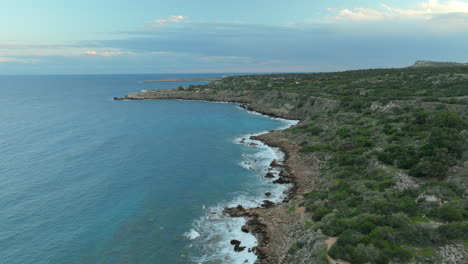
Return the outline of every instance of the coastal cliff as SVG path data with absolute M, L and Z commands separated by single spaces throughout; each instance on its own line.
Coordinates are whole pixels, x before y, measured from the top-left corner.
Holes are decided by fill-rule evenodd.
M 263 208 L 245 209 L 241 207 L 226 210 L 232 217 L 247 217 L 249 228 L 257 237 L 259 245 L 255 251 L 258 257 L 257 263 L 267 264 L 282 263 L 407 263 L 466 263 L 468 259 L 466 245 L 468 229 L 467 195 L 468 191 L 467 115 L 468 111 L 468 67 L 460 65 L 452 67 L 443 67 L 365 70 L 337 73 L 260 75 L 227 77 L 212 82 L 208 85 L 166 90 L 143 91 L 129 94 L 115 100 L 150 100 L 173 99 L 235 102 L 243 104 L 246 109 L 277 117 L 300 120 L 297 126 L 281 131 L 274 131 L 256 138 L 271 146 L 278 147 L 286 154 L 282 174 L 283 182 L 292 182 L 294 186 L 285 202 L 275 205 L 267 204 Z
M 309 114 L 335 111 L 339 105 L 339 101 L 325 98 L 315 97 L 311 97 L 304 101 L 299 95 L 291 93 L 274 93 L 268 92 L 246 91 L 214 90 L 210 89 L 197 89 L 193 91 L 182 89 L 169 89 L 167 90 L 153 90 L 136 93 L 130 93 L 123 97 L 114 99 L 121 100 L 147 100 L 170 99 L 193 100 L 213 101 L 224 102 L 232 102 L 245 104 L 250 109 L 268 115 L 288 119 L 305 120 Z M 297 105 L 300 101 L 306 106 L 298 108 Z
M 279 147 L 285 154 L 285 159 L 283 167 L 282 177 L 288 184 L 291 180 L 295 186 L 290 190 L 289 197 L 281 204 L 266 208 L 259 208 L 236 210 L 226 210 L 232 217 L 247 217 L 250 228 L 258 240 L 258 246 L 255 250 L 258 257 L 257 263 L 261 264 L 282 263 L 300 263 L 317 262 L 317 257 L 324 254 L 325 242 L 326 237 L 319 231 L 311 230 L 304 225 L 305 207 L 298 206 L 304 195 L 317 187 L 319 179 L 319 171 L 320 161 L 314 156 L 303 156 L 299 153 L 300 147 L 290 133 L 278 130 L 254 138 L 274 147 Z M 339 101 L 325 98 L 313 97 L 309 98 L 305 101 L 306 107 L 297 108 L 298 101 L 302 100 L 297 94 L 284 94 L 249 91 L 216 91 L 208 89 L 198 89 L 194 91 L 175 89 L 155 90 L 128 94 L 124 97 L 117 97 L 116 100 L 196 100 L 241 103 L 246 110 L 255 111 L 269 116 L 304 121 L 309 115 L 330 113 L 339 110 Z M 291 245 L 301 240 L 309 246 L 302 249 L 291 250 Z

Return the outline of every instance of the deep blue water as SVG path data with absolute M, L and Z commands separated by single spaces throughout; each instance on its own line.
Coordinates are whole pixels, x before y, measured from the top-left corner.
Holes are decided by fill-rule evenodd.
M 0 82 L 0 262 L 9 264 L 142 263 L 191 263 L 193 257 L 204 253 L 201 245 L 191 247 L 197 240 L 189 240 L 184 234 L 194 227 L 194 221 L 206 214 L 206 208 L 235 198 L 240 193 L 255 194 L 255 173 L 240 166 L 245 154 L 253 151 L 240 144 L 234 144 L 233 140 L 240 135 L 277 128 L 282 122 L 246 112 L 231 104 L 185 101 L 113 101 L 112 97 L 144 89 L 156 89 L 176 87 L 183 83 L 141 83 L 140 80 L 220 75 L 90 75 L 85 76 L 1 76 Z

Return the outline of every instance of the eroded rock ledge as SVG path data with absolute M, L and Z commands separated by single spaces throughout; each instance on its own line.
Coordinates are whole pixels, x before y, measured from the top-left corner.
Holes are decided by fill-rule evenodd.
M 339 101 L 325 98 L 315 97 L 310 97 L 303 101 L 300 108 L 296 107 L 300 101 L 305 99 L 296 94 L 289 94 L 272 92 L 254 91 L 241 91 L 221 90 L 203 89 L 189 90 L 169 89 L 167 90 L 156 90 L 144 91 L 136 93 L 130 93 L 123 97 L 115 97 L 114 100 L 154 100 L 171 99 L 196 100 L 226 102 L 233 102 L 246 104 L 247 110 L 251 110 L 275 117 L 279 117 L 288 119 L 303 120 L 309 115 L 314 113 L 329 112 L 336 110 L 339 106 Z
M 326 248 L 325 238 L 320 231 L 314 231 L 307 229 L 304 222 L 305 208 L 299 207 L 303 194 L 311 191 L 317 186 L 319 179 L 319 164 L 317 158 L 301 156 L 298 152 L 300 148 L 288 132 L 281 131 L 274 131 L 254 138 L 260 140 L 270 146 L 280 148 L 285 154 L 284 167 L 282 181 L 294 183 L 289 195 L 282 204 L 266 205 L 261 208 L 245 209 L 241 206 L 234 208 L 228 208 L 224 211 L 233 217 L 247 217 L 248 230 L 258 238 L 258 247 L 252 249 L 258 256 L 257 264 L 290 263 L 315 263 L 318 252 Z M 233 91 L 226 90 L 218 91 L 207 89 L 191 91 L 172 89 L 168 90 L 145 91 L 138 93 L 131 93 L 123 97 L 113 99 L 118 100 L 150 100 L 173 99 L 231 102 L 241 103 L 244 108 L 271 116 L 289 119 L 304 120 L 308 115 L 335 111 L 339 106 L 339 102 L 325 98 L 313 97 L 308 98 L 301 108 L 294 107 L 296 101 L 303 100 L 297 94 L 283 94 L 279 95 L 273 92 Z

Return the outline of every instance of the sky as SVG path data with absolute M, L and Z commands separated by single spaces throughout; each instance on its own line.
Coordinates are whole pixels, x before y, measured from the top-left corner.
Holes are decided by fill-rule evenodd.
M 417 60 L 426 60 L 468 62 L 468 1 L 454 0 L 346 0 L 329 0 L 325 1 L 307 0 L 164 0 L 86 0 L 74 1 L 52 0 L 0 0 L 0 75 L 21 74 L 68 74 L 165 73 L 252 72 L 305 72 L 336 71 L 365 68 L 402 67 L 413 64 Z

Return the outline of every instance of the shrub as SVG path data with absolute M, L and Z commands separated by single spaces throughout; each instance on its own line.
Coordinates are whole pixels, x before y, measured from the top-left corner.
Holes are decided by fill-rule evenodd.
M 322 226 L 322 232 L 326 235 L 332 237 L 339 235 L 348 228 L 348 226 L 344 220 L 338 219 L 333 219 L 331 220 Z
M 290 132 L 297 133 L 304 133 L 312 135 L 318 135 L 322 133 L 323 131 L 323 129 L 313 123 L 309 123 L 307 124 L 295 127 L 289 130 Z
M 359 243 L 360 239 L 362 236 L 361 234 L 355 231 L 351 230 L 346 230 L 339 236 L 337 241 L 332 247 L 329 252 L 330 256 L 334 257 L 336 259 L 351 260 L 351 256 L 353 253 L 355 246 Z
M 443 225 L 437 228 L 437 231 L 443 238 L 448 239 L 460 239 L 467 240 L 468 238 L 468 223 L 464 222 L 465 223 L 455 223 Z
M 460 117 L 456 112 L 445 110 L 441 111 L 438 111 L 435 115 L 432 123 L 436 126 L 446 128 L 453 128 L 459 130 L 465 129 L 466 125 L 466 124 L 464 120 L 460 118 Z
M 314 221 L 319 221 L 326 215 L 332 212 L 333 211 L 327 208 L 320 208 L 316 210 L 313 215 L 312 218 Z
M 436 208 L 432 210 L 431 214 L 434 216 L 446 221 L 452 222 L 453 221 L 459 221 L 463 220 L 463 211 L 450 205 L 443 205 L 440 207 Z
M 449 164 L 446 162 L 434 159 L 426 159 L 414 167 L 409 171 L 410 176 L 421 177 L 433 177 L 441 179 L 444 178 L 449 167 Z

